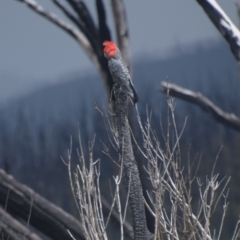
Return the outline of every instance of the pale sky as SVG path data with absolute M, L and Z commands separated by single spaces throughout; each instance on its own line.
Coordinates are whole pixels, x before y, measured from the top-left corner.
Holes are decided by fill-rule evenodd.
M 51 84 L 63 79 L 73 72 L 80 72 L 93 71 L 94 68 L 75 40 L 54 25 L 35 13 L 21 2 L 14 0 L 0 0 L 0 80 L 1 84 L 0 93 L 0 100 L 7 100 L 20 94 L 24 94 L 38 87 L 48 83 Z M 172 54 L 171 50 L 174 46 L 187 47 L 197 42 L 206 42 L 210 39 L 218 39 L 222 38 L 202 9 L 195 0 L 125 0 L 130 31 L 130 39 L 133 61 L 145 54 L 162 57 L 166 57 L 170 54 Z M 218 2 L 234 23 L 238 24 L 235 4 L 235 0 L 219 0 Z M 39 3 L 46 8 L 62 16 L 61 12 L 52 5 L 51 0 L 38 0 Z M 91 11 L 95 16 L 94 0 L 84 0 L 90 7 Z M 103 0 L 108 6 L 108 21 L 112 27 L 112 23 L 111 13 L 109 9 L 109 0 Z

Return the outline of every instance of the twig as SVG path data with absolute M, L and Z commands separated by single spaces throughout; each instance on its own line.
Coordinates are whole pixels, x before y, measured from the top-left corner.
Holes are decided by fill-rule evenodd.
M 67 230 L 67 231 L 73 240 L 76 240 L 73 236 L 69 230 Z
M 30 209 L 27 222 L 27 228 L 29 228 L 29 225 L 32 212 L 33 201 L 33 197 L 31 197 L 31 202 Z M 26 234 L 24 234 L 24 240 L 25 240 Z

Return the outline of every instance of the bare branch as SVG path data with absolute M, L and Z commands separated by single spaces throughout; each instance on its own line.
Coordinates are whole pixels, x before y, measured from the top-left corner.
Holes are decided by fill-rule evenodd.
M 106 13 L 105 8 L 103 3 L 102 0 L 96 0 L 96 5 L 98 17 L 99 28 L 100 42 L 103 43 L 103 41 L 107 40 L 111 40 L 111 34 L 108 25 L 107 26 Z
M 210 19 L 223 36 L 225 38 L 229 45 L 233 54 L 238 62 L 239 62 L 240 58 L 240 33 L 238 29 L 233 23 L 227 15 L 218 4 L 215 0 L 196 0 L 201 6 Z
M 112 208 L 105 198 L 102 196 L 101 195 L 101 200 L 103 207 L 103 212 L 104 210 L 107 214 L 107 212 L 111 212 L 111 221 L 115 221 L 116 223 L 120 223 L 119 215 L 115 209 L 112 209 Z M 127 236 L 131 238 L 133 237 L 133 229 L 129 222 L 125 220 L 123 223 L 123 225 L 125 236 Z
M 123 0 L 111 0 L 112 9 L 113 13 L 113 17 L 115 22 L 115 26 L 118 44 L 120 50 L 124 61 L 125 61 L 126 65 L 130 72 L 131 74 L 131 57 L 130 50 L 129 37 L 129 33 L 127 21 L 127 16 L 125 6 Z
M 239 22 L 238 28 L 239 26 L 240 28 L 240 0 L 237 0 L 235 4 L 236 4 L 237 11 Z
M 42 16 L 59 27 L 66 32 L 76 40 L 81 46 L 88 57 L 93 63 L 99 72 L 105 84 L 109 99 L 111 98 L 111 92 L 113 85 L 113 81 L 110 73 L 108 68 L 107 61 L 103 56 L 101 39 L 99 37 L 99 33 L 100 29 L 95 26 L 93 19 L 86 5 L 83 0 L 66 0 L 78 16 L 78 18 L 65 6 L 60 1 L 62 0 L 52 0 L 64 13 L 70 20 L 76 24 L 79 29 L 76 28 L 64 21 L 53 13 L 48 11 L 41 6 L 37 1 L 33 0 L 16 0 L 24 3 L 35 12 Z M 114 103 L 111 103 L 113 109 Z
M 82 23 L 81 22 L 61 1 L 62 0 L 52 0 L 53 3 L 62 10 L 63 13 L 74 23 L 75 23 L 76 26 L 83 32 L 84 32 L 84 28 Z
M 143 138 L 143 147 L 148 158 L 148 165 L 146 170 L 153 187 L 153 192 L 149 194 L 149 198 L 153 204 L 155 216 L 155 236 L 154 240 L 159 239 L 202 239 L 211 240 L 215 239 L 216 233 L 211 231 L 210 224 L 211 217 L 214 212 L 214 206 L 215 202 L 218 203 L 218 199 L 224 196 L 228 182 L 223 179 L 219 181 L 218 175 L 214 175 L 209 178 L 206 178 L 206 187 L 202 187 L 200 181 L 198 182 L 199 188 L 199 199 L 201 199 L 196 214 L 192 207 L 191 199 L 192 197 L 189 193 L 188 187 L 185 180 L 184 166 L 181 165 L 179 147 L 171 147 L 171 143 L 174 137 L 175 146 L 178 146 L 181 137 L 176 130 L 176 120 L 173 116 L 174 112 L 174 104 L 172 99 L 170 98 L 168 105 L 171 118 L 168 118 L 168 127 L 170 132 L 175 132 L 175 136 L 171 134 L 173 138 L 166 142 L 167 146 L 165 152 L 161 147 L 161 145 L 150 123 L 150 117 L 148 116 L 143 128 L 140 117 L 138 118 Z M 166 197 L 170 199 L 171 209 L 167 208 L 165 203 Z M 221 235 L 222 227 L 221 222 L 218 234 Z M 234 233 L 239 234 L 238 229 Z M 224 212 L 222 220 L 223 221 L 225 214 Z
M 90 34 L 91 32 L 94 37 L 98 37 L 98 31 L 95 25 L 92 17 L 86 5 L 83 0 L 66 0 L 76 13 L 86 26 L 86 30 L 87 28 Z
M 39 14 L 62 29 L 73 37 L 81 46 L 91 61 L 96 65 L 98 69 L 100 68 L 98 60 L 96 55 L 88 40 L 84 35 L 84 34 L 69 24 L 65 22 L 56 15 L 53 13 L 46 10 L 39 4 L 34 0 L 17 0 L 26 4 L 35 12 Z
M 99 35 L 98 30 L 95 25 L 92 17 L 88 9 L 83 0 L 75 1 L 77 0 L 66 0 L 78 16 L 77 21 L 78 19 L 78 25 L 77 23 L 78 28 L 82 31 L 91 44 L 92 48 L 94 49 L 95 53 L 98 57 L 101 56 L 101 46 L 102 46 L 99 41 Z M 55 1 L 57 1 L 56 0 L 52 0 Z
M 164 81 L 161 83 L 161 87 L 160 91 L 166 93 L 168 93 L 172 96 L 188 101 L 195 104 L 199 106 L 204 110 L 212 114 L 212 115 L 215 119 L 221 123 L 238 131 L 240 131 L 240 120 L 237 116 L 232 113 L 227 113 L 222 110 L 206 97 L 201 94 L 202 93 L 197 93 L 187 89 L 181 87 L 175 84 L 169 83 Z

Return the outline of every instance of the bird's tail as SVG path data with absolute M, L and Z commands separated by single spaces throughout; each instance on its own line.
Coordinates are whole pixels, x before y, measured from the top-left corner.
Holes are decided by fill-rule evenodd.
M 129 85 L 128 86 L 128 90 L 127 88 L 128 91 L 127 92 L 134 106 L 138 101 L 138 95 L 133 85 L 131 84 Z

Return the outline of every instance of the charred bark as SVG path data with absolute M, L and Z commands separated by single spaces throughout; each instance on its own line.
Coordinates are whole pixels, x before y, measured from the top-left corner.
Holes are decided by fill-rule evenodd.
M 122 163 L 123 167 L 123 178 L 125 189 L 129 194 L 129 201 L 132 214 L 133 227 L 134 235 L 134 240 L 144 240 L 149 239 L 150 234 L 147 228 L 146 217 L 145 212 L 143 192 L 138 169 L 137 164 L 134 157 L 128 120 L 127 117 L 127 93 L 125 92 L 123 87 L 119 87 L 116 83 L 113 89 L 115 97 L 115 120 L 116 128 L 118 136 L 119 148 Z

